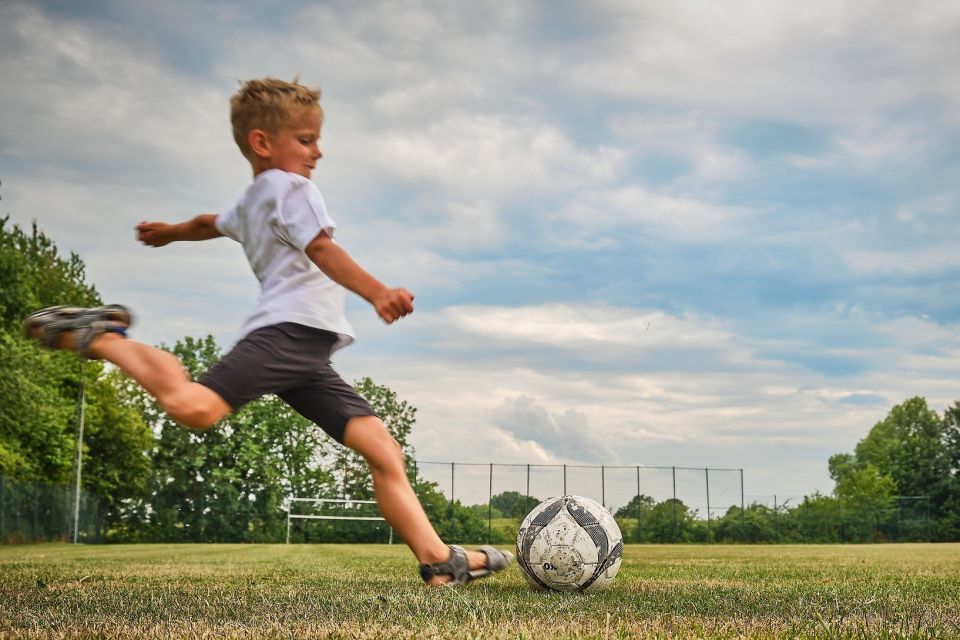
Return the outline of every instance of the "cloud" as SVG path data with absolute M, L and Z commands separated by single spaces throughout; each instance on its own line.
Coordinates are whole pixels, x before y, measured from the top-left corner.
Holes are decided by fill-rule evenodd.
M 718 242 L 736 236 L 743 227 L 743 220 L 752 213 L 744 207 L 715 205 L 685 196 L 676 196 L 661 192 L 657 192 L 635 185 L 631 185 L 602 192 L 587 192 L 556 215 L 560 221 L 575 229 L 585 228 L 599 234 L 611 228 L 636 228 L 646 233 L 683 243 Z
M 801 7 L 758 2 L 655 4 L 606 0 L 586 5 L 391 3 L 331 2 L 283 6 L 122 3 L 108 1 L 78 4 L 9 2 L 0 6 L 1 94 L 0 168 L 5 212 L 24 225 L 34 218 L 62 249 L 79 251 L 104 298 L 130 304 L 140 313 L 136 335 L 152 343 L 211 332 L 228 347 L 258 291 L 237 246 L 226 240 L 147 250 L 133 243 L 130 227 L 142 218 L 177 220 L 230 205 L 251 177 L 230 136 L 226 103 L 238 80 L 270 74 L 321 85 L 327 117 L 323 133 L 324 160 L 315 177 L 339 226 L 338 239 L 374 276 L 417 293 L 417 314 L 386 328 L 359 298 L 349 304 L 362 340 L 336 357 L 345 378 L 371 375 L 420 409 L 413 439 L 420 453 L 438 460 L 557 462 L 614 457 L 625 464 L 747 467 L 747 482 L 792 493 L 830 489 L 825 458 L 853 446 L 895 401 L 921 394 L 938 408 L 956 400 L 959 309 L 956 264 L 960 103 L 960 10 L 952 3 L 929 0 L 907 4 L 807 2 Z
M 420 318 L 410 331 L 429 333 L 430 342 L 406 341 L 416 349 L 403 358 L 417 358 L 418 382 L 403 389 L 421 410 L 421 421 L 432 423 L 417 444 L 432 449 L 433 429 L 465 433 L 475 455 L 507 460 L 521 451 L 537 460 L 556 460 L 568 451 L 556 439 L 565 433 L 575 443 L 589 424 L 589 432 L 607 443 L 616 442 L 619 459 L 626 463 L 653 463 L 646 451 L 670 443 L 699 449 L 711 445 L 733 457 L 737 448 L 776 442 L 786 446 L 820 447 L 833 453 L 851 445 L 850 429 L 864 433 L 886 410 L 879 402 L 898 402 L 925 388 L 933 407 L 951 403 L 953 393 L 946 370 L 955 366 L 958 343 L 949 330 L 920 319 L 885 320 L 854 316 L 847 321 L 851 334 L 873 333 L 876 338 L 831 349 L 820 347 L 819 336 L 800 331 L 812 318 L 792 318 L 797 333 L 785 338 L 794 327 L 757 333 L 751 326 L 651 313 L 635 316 L 627 309 L 584 307 L 511 309 L 457 308 Z M 398 380 L 404 365 L 392 366 L 359 345 L 347 365 L 378 372 L 390 380 Z M 525 450 L 513 441 L 509 447 L 490 435 L 491 424 L 520 441 L 535 443 L 539 449 Z M 864 363 L 854 368 L 824 366 L 825 357 Z M 715 458 L 714 466 L 731 466 L 729 459 Z M 580 445 L 587 452 L 600 445 Z
M 624 153 L 602 147 L 594 151 L 578 148 L 563 132 L 541 123 L 479 115 L 454 113 L 422 130 L 391 132 L 375 146 L 381 152 L 375 155 L 383 164 L 385 169 L 390 168 L 402 178 L 410 181 L 435 183 L 452 193 L 492 197 L 545 192 L 553 189 L 557 183 L 563 184 L 565 189 L 572 190 L 594 183 L 608 181 L 621 171 Z
M 612 3 L 605 4 L 608 31 L 598 53 L 574 66 L 570 75 L 575 86 L 584 92 L 605 93 L 622 99 L 697 106 L 710 112 L 768 117 L 775 115 L 797 121 L 857 122 L 863 115 L 897 107 L 924 95 L 940 95 L 955 103 L 960 96 L 955 70 L 938 63 L 958 54 L 955 28 L 959 12 L 948 3 L 932 1 L 897 7 L 870 3 L 839 6 L 828 2 L 807 2 L 800 12 L 794 7 L 747 0 L 721 6 L 703 1 L 684 5 Z
M 0 66 L 6 83 L 19 90 L 6 92 L 0 102 L 4 114 L 19 124 L 4 129 L 2 141 L 7 153 L 36 170 L 61 171 L 65 163 L 76 176 L 109 174 L 116 182 L 145 185 L 153 182 L 167 188 L 188 172 L 223 164 L 229 128 L 223 117 L 222 88 L 193 82 L 165 66 L 163 60 L 123 30 L 104 28 L 40 11 L 32 6 L 13 3 L 2 8 L 6 51 Z
M 516 398 L 509 399 L 489 413 L 491 422 L 516 440 L 532 442 L 543 450 L 547 459 L 613 464 L 619 459 L 610 443 L 603 435 L 593 431 L 585 414 L 574 409 L 568 409 L 561 413 L 550 413 L 533 398 L 522 395 Z

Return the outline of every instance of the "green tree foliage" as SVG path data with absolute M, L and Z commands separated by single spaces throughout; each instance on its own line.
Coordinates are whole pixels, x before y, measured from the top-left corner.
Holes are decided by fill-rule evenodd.
M 753 504 L 744 509 L 736 505 L 730 507 L 724 515 L 713 523 L 713 532 L 715 540 L 723 542 L 762 543 L 783 541 L 782 522 L 785 518 L 766 505 L 758 504 Z
M 274 541 L 284 538 L 286 522 L 283 506 L 288 496 L 324 497 L 330 495 L 332 477 L 322 464 L 329 455 L 330 440 L 320 428 L 300 416 L 281 401 L 271 396 L 252 403 L 208 431 L 194 431 L 175 423 L 138 387 L 128 389 L 145 420 L 153 427 L 152 469 L 148 493 L 136 510 L 138 516 L 135 532 L 140 538 L 175 541 Z M 219 358 L 220 351 L 211 335 L 203 339 L 184 338 L 170 350 L 181 360 L 190 375 L 196 378 Z
M 936 540 L 952 540 L 960 538 L 960 511 L 960 479 L 957 466 L 958 446 L 957 405 L 946 411 L 943 418 L 929 408 L 924 397 L 914 397 L 892 408 L 885 419 L 875 424 L 866 437 L 857 444 L 853 454 L 838 454 L 830 458 L 829 470 L 837 485 L 836 492 L 844 508 L 849 510 L 856 504 L 866 505 L 889 499 L 890 495 L 928 497 Z
M 144 455 L 149 433 L 142 421 L 117 398 L 119 378 L 106 373 L 103 364 L 85 361 L 71 353 L 45 350 L 21 336 L 21 323 L 28 314 L 42 307 L 64 304 L 87 306 L 101 303 L 96 289 L 85 281 L 85 266 L 77 255 L 61 256 L 54 242 L 33 224 L 28 233 L 5 218 L 0 219 L 0 358 L 5 370 L 0 382 L 0 474 L 21 482 L 38 482 L 65 487 L 71 483 L 75 462 L 80 383 L 86 386 L 83 489 L 103 503 L 101 526 L 110 527 L 119 516 L 121 505 L 143 488 L 147 465 Z
M 405 401 L 400 400 L 396 393 L 387 387 L 377 384 L 368 376 L 354 383 L 355 389 L 366 399 L 376 414 L 384 423 L 387 429 L 400 446 L 404 456 L 411 482 L 415 480 L 413 476 L 414 451 L 408 441 L 411 432 L 416 420 L 416 408 Z M 366 461 L 357 453 L 346 447 L 338 447 L 335 453 L 336 458 L 333 468 L 337 481 L 337 492 L 340 496 L 358 499 L 373 499 L 372 479 Z
M 948 463 L 950 471 L 950 480 L 941 504 L 937 526 L 940 539 L 960 540 L 960 402 L 956 402 L 944 411 L 943 420 L 944 439 Z
M 73 465 L 74 435 L 79 387 L 80 362 L 63 354 L 41 351 L 17 335 L 0 331 L 0 359 L 4 364 L 4 375 L 0 377 L 0 474 L 19 481 L 41 481 L 55 485 L 68 483 Z
M 491 502 L 493 508 L 497 510 L 502 517 L 509 518 L 523 518 L 536 506 L 541 502 L 538 498 L 531 496 L 526 496 L 516 491 L 506 491 L 492 497 Z
M 790 515 L 795 521 L 800 538 L 804 541 L 816 543 L 830 543 L 841 542 L 841 529 L 842 517 L 839 503 L 836 498 L 816 493 L 805 497 L 802 503 L 792 510 Z
M 488 531 L 487 505 L 464 506 L 458 499 L 452 502 L 440 491 L 436 483 L 424 480 L 418 476 L 414 488 L 419 501 L 438 535 L 447 543 L 474 543 L 486 541 Z
M 868 434 L 855 448 L 855 457 L 858 468 L 872 463 L 882 474 L 891 475 L 901 495 L 925 495 L 949 475 L 949 458 L 946 454 L 942 437 L 942 423 L 936 412 L 928 408 L 925 398 L 915 397 L 893 407 L 886 418 L 874 426 Z
M 53 241 L 33 223 L 30 234 L 25 232 L 17 225 L 10 223 L 9 217 L 0 218 L 0 328 L 8 332 L 17 332 L 26 315 L 38 309 L 59 304 L 71 304 L 85 306 L 99 304 L 100 298 L 94 287 L 85 282 L 85 266 L 79 256 L 73 253 L 66 257 L 61 256 Z
M 620 523 L 622 533 L 626 542 L 644 542 L 650 533 L 644 531 L 643 525 L 648 519 L 651 511 L 657 503 L 653 498 L 643 494 L 634 497 L 625 505 L 617 509 L 614 514 L 615 519 Z
M 0 387 L 0 473 L 17 480 L 43 481 L 54 484 L 67 483 L 73 464 L 73 437 L 80 377 L 80 361 L 70 354 L 42 351 L 21 336 L 21 324 L 26 316 L 37 309 L 58 304 L 96 304 L 100 300 L 95 290 L 84 282 L 84 265 L 75 253 L 66 258 L 60 255 L 54 243 L 33 224 L 30 233 L 25 232 L 7 218 L 0 218 L 0 357 L 5 369 Z
M 124 375 L 115 369 L 105 373 L 94 362 L 85 366 L 86 385 L 85 389 L 86 401 L 83 444 L 84 448 L 83 475 L 85 489 L 99 497 L 101 506 L 100 537 L 126 524 L 133 504 L 141 498 L 146 489 L 151 466 L 148 454 L 153 442 L 150 431 L 133 405 L 120 400 L 121 389 L 127 384 Z
M 642 494 L 633 497 L 626 505 L 625 505 L 616 510 L 614 514 L 615 518 L 635 518 L 639 517 L 642 518 L 644 514 L 653 508 L 656 502 L 652 497 Z
M 668 543 L 693 542 L 701 542 L 706 540 L 706 524 L 697 520 L 696 511 L 688 508 L 681 500 L 670 498 L 653 506 L 639 521 L 639 540 L 643 542 Z
M 889 523 L 893 515 L 896 486 L 892 478 L 888 475 L 883 474 L 872 464 L 868 463 L 862 468 L 852 469 L 844 474 L 837 483 L 834 491 L 844 518 L 844 541 L 867 542 L 882 540 L 882 531 Z

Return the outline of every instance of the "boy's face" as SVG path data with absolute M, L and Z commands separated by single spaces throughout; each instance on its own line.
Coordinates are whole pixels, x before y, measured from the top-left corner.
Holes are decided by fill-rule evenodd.
M 274 134 L 268 134 L 270 153 L 269 161 L 270 167 L 282 170 L 309 178 L 317 162 L 323 155 L 319 147 L 321 117 L 319 109 L 303 108 L 293 112 L 287 125 Z

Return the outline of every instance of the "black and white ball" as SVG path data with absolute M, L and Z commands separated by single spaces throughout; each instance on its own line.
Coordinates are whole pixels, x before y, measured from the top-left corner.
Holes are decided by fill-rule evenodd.
M 532 510 L 522 522 L 517 539 L 517 560 L 528 582 L 536 588 L 557 591 L 588 591 L 604 589 L 611 584 L 621 565 L 623 547 L 622 534 L 613 517 L 607 509 L 591 499 L 579 496 L 570 495 L 547 499 Z

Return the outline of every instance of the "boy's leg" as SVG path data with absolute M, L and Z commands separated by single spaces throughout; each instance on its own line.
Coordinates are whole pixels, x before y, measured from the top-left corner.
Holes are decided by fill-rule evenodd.
M 149 393 L 155 397 L 171 418 L 190 428 L 207 429 L 231 412 L 231 408 L 222 397 L 208 387 L 191 381 L 179 360 L 168 352 L 123 337 L 114 333 L 105 333 L 93 340 L 88 349 L 90 357 L 105 360 L 114 364 L 135 380 Z
M 360 416 L 349 419 L 344 436 L 344 444 L 362 455 L 370 467 L 376 500 L 381 513 L 388 523 L 406 543 L 421 564 L 444 562 L 450 557 L 450 549 L 439 537 L 426 515 L 407 478 L 402 451 L 379 418 L 375 416 Z M 480 551 L 467 551 L 470 571 L 486 567 L 487 556 Z M 432 576 L 431 583 L 449 581 L 450 576 Z

